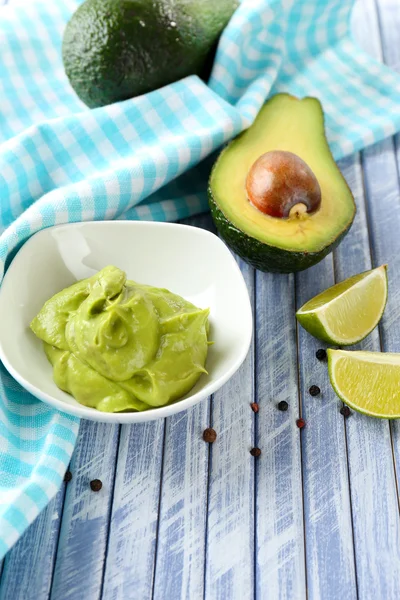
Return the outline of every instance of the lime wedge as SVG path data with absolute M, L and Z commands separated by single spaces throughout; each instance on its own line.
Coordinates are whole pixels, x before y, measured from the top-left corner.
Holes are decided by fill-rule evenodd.
M 335 350 L 328 349 L 328 366 L 330 379 L 335 391 L 342 401 L 354 409 L 367 415 L 375 417 L 392 419 L 400 417 L 400 354 L 355 351 Z
M 384 311 L 387 299 L 387 278 L 386 265 L 357 275 L 337 284 L 318 295 L 306 303 L 297 311 L 296 316 L 300 324 L 313 336 L 332 344 L 343 346 L 357 343 L 366 337 L 378 324 Z

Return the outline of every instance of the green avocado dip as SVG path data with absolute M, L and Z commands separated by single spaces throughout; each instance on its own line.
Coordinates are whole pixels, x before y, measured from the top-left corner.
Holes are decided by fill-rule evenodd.
M 124 271 L 110 265 L 90 278 L 76 283 L 49 299 L 30 325 L 34 334 L 44 342 L 44 349 L 53 369 L 54 380 L 59 388 L 75 397 L 82 404 L 106 412 L 139 411 L 162 406 L 180 398 L 190 391 L 205 370 L 205 364 L 208 350 L 209 310 L 203 310 L 167 290 L 139 284 L 127 280 Z

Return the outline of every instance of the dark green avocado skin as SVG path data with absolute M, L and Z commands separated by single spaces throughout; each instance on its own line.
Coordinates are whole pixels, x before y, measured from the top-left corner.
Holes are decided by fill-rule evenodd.
M 319 252 L 294 252 L 272 246 L 262 242 L 248 235 L 240 230 L 229 221 L 215 202 L 211 187 L 208 188 L 209 202 L 212 216 L 217 229 L 221 236 L 228 246 L 244 260 L 257 269 L 265 272 L 288 273 L 296 272 L 304 270 L 318 263 L 337 247 L 348 232 L 352 224 L 352 221 L 339 235 L 332 243 Z
M 154 90 L 192 74 L 197 74 L 206 80 L 209 74 L 219 37 L 238 5 L 238 0 L 86 0 L 73 15 L 66 28 L 63 40 L 62 53 L 65 71 L 73 88 L 82 101 L 92 108 L 131 98 Z

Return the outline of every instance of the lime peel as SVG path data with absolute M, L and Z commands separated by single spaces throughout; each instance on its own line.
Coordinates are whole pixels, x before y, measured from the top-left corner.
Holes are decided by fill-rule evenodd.
M 387 302 L 387 264 L 375 269 L 354 276 L 326 290 L 303 305 L 296 313 L 296 318 L 305 329 L 315 337 L 332 344 L 344 346 L 358 343 L 368 335 L 380 321 Z
M 377 418 L 391 419 L 400 418 L 400 354 L 358 351 L 334 350 L 328 349 L 328 370 L 331 383 L 336 393 L 345 404 L 357 411 L 366 415 Z

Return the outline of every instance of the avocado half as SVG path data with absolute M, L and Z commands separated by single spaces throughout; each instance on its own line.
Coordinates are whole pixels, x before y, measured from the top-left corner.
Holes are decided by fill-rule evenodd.
M 318 263 L 337 246 L 349 230 L 354 219 L 356 208 L 353 196 L 330 151 L 325 135 L 323 110 L 319 100 L 309 97 L 301 99 L 285 94 L 277 94 L 264 105 L 252 126 L 229 144 L 220 154 L 213 168 L 209 183 L 209 199 L 211 211 L 215 224 L 221 236 L 234 252 L 256 268 L 265 271 L 284 273 L 301 271 Z M 245 184 L 247 175 L 254 162 L 263 154 L 274 149 L 292 152 L 304 160 L 315 174 L 321 189 L 321 204 L 318 210 L 302 219 L 272 217 L 261 212 L 250 203 L 247 197 Z

